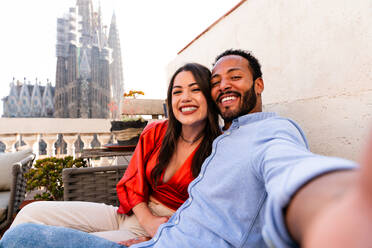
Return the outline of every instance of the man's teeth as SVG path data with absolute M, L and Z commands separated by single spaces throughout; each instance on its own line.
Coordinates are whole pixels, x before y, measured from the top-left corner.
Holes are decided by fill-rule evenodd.
M 221 99 L 221 103 L 223 103 L 223 102 L 236 99 L 236 97 L 234 96 L 228 96 L 230 97 L 226 97 Z
M 182 110 L 180 111 L 185 112 L 192 111 L 196 110 L 196 107 L 185 107 L 180 109 Z

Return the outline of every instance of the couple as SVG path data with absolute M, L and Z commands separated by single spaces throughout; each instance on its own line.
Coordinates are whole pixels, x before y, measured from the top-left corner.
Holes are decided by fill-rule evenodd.
M 119 213 L 134 213 L 134 215 L 118 215 L 136 234 L 134 238 L 123 243 L 128 245 L 142 239 L 140 234 L 153 237 L 150 241 L 137 244 L 132 247 L 298 247 L 300 243 L 306 247 L 368 247 L 370 241 L 366 233 L 371 227 L 372 218 L 371 209 L 371 152 L 367 156 L 361 171 L 354 169 L 358 166 L 351 161 L 317 155 L 310 152 L 304 134 L 295 122 L 271 113 L 263 113 L 261 97 L 264 87 L 259 61 L 249 53 L 241 50 L 227 50 L 216 58 L 210 81 L 208 70 L 199 65 L 189 64 L 179 69 L 172 78 L 168 93 L 169 121 L 150 125 L 143 133 L 127 172 L 117 186 L 120 203 Z M 0 247 L 123 247 L 97 231 L 94 235 L 66 228 L 29 224 L 13 225 L 0 242 Z M 212 98 L 225 122 L 223 134 L 219 135 Z M 98 219 L 111 219 L 105 208 L 98 213 L 89 215 L 88 222 Z M 66 221 L 76 217 L 69 213 L 61 218 Z M 189 182 L 188 191 L 184 191 Z M 350 230 L 354 232 L 350 239 Z M 49 219 L 49 212 L 44 217 Z

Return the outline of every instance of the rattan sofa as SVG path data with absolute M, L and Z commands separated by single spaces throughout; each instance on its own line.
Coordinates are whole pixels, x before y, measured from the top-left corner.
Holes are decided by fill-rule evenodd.
M 11 223 L 13 219 L 14 214 L 17 213 L 18 209 L 25 198 L 26 192 L 26 187 L 27 181 L 24 175 L 29 171 L 35 158 L 35 154 L 31 154 L 25 158 L 20 161 L 13 164 L 12 167 L 12 175 L 8 175 L 13 178 L 10 187 L 10 192 L 9 201 L 7 205 L 6 216 L 0 222 L 0 232 L 7 228 Z M 5 192 L 0 192 L 3 193 Z
M 118 165 L 116 166 L 88 167 L 89 168 L 65 168 L 62 173 L 62 178 L 64 186 L 64 201 L 83 201 L 103 203 L 115 206 L 119 205 L 116 193 L 116 185 L 123 175 L 128 165 Z

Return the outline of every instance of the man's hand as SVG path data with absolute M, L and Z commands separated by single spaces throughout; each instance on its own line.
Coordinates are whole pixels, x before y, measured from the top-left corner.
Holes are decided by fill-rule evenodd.
M 372 134 L 371 139 L 361 163 L 361 168 L 357 176 L 357 180 L 351 190 L 341 199 L 336 203 L 324 210 L 312 224 L 309 229 L 305 234 L 304 241 L 304 247 L 309 248 L 323 248 L 321 247 L 334 248 L 350 247 L 357 248 L 372 248 L 372 183 Z
M 124 245 L 128 247 L 134 244 L 140 243 L 143 242 L 150 240 L 150 237 L 137 237 L 139 238 L 135 238 L 123 241 L 118 242 L 118 244 Z

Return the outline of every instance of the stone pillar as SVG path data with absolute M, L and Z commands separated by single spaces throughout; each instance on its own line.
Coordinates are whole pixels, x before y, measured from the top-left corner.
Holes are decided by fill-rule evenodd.
M 44 136 L 43 134 L 43 139 L 47 144 L 47 155 L 48 157 L 55 156 L 55 149 L 54 145 L 58 138 L 58 134 L 45 134 Z
M 22 138 L 21 134 L 18 133 L 16 137 L 16 143 L 18 143 L 18 148 L 16 148 L 17 151 L 19 147 L 22 146 Z
M 84 149 L 88 149 L 92 148 L 91 146 L 91 142 L 92 142 L 94 138 L 93 134 L 80 134 L 81 140 L 83 141 L 84 145 Z
M 63 134 L 63 138 L 67 144 L 67 155 L 72 156 L 75 160 L 75 144 L 74 144 L 77 139 L 78 139 L 78 135 L 76 134 Z
M 13 152 L 15 151 L 15 147 L 14 146 L 17 141 L 17 135 L 15 134 L 7 134 L 5 135 L 0 135 L 0 140 L 4 143 L 6 147 L 5 152 Z
M 36 153 L 35 151 L 37 150 L 38 153 L 38 147 L 37 149 L 34 148 L 36 142 L 38 145 L 38 135 L 36 134 L 22 134 L 22 139 L 26 145 L 32 148 L 33 152 L 33 153 L 37 154 Z
M 35 160 L 36 162 L 37 158 L 38 160 L 40 155 L 39 144 L 41 140 L 41 134 L 37 134 L 37 136 L 36 145 L 34 145 L 35 147 L 34 151 L 35 155 Z
M 97 138 L 98 140 L 101 144 L 101 146 L 105 145 L 106 143 L 107 145 L 111 137 L 111 133 L 99 133 L 101 134 L 97 134 Z
M 97 134 L 97 138 L 101 145 L 102 146 L 108 143 L 111 137 L 111 133 L 100 133 L 102 134 Z M 111 163 L 107 157 L 101 157 L 100 160 L 99 165 L 102 166 L 106 166 L 111 165 Z

